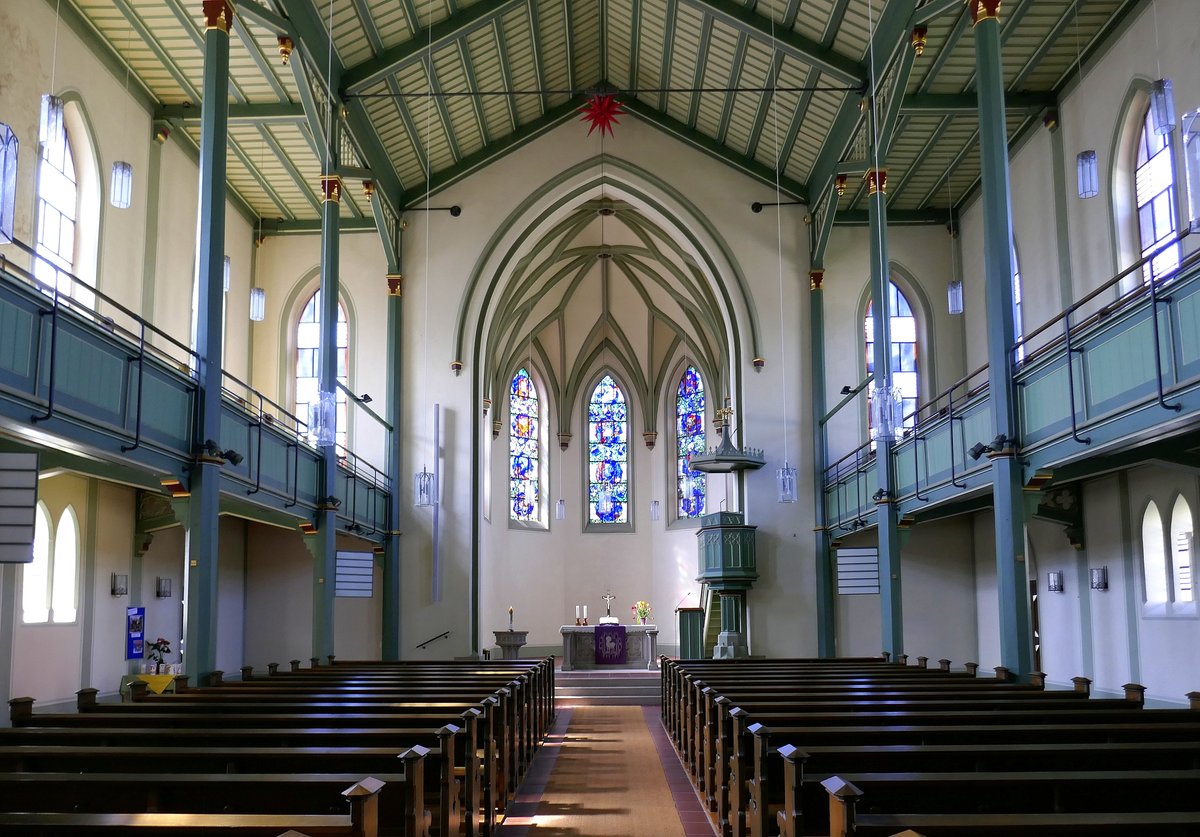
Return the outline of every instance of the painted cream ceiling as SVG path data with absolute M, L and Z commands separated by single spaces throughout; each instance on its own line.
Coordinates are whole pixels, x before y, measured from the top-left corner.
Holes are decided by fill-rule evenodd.
M 974 50 L 968 5 L 960 0 L 484 0 L 238 0 L 232 36 L 228 180 L 238 200 L 269 229 L 311 229 L 319 216 L 317 192 L 329 86 L 346 132 L 338 159 L 347 174 L 373 179 L 389 204 L 402 211 L 526 141 L 576 116 L 589 91 L 612 89 L 633 115 L 763 182 L 765 201 L 773 199 L 777 152 L 782 196 L 819 205 L 839 171 L 848 173 L 848 188 L 837 204 L 838 221 L 854 222 L 866 208 L 860 173 L 867 154 L 863 91 L 871 90 L 882 120 L 895 108 L 895 134 L 886 159 L 892 222 L 940 222 L 978 186 L 979 172 L 974 86 Z M 146 98 L 161 122 L 198 139 L 204 37 L 199 0 L 63 0 L 64 12 L 79 29 L 98 39 L 114 73 L 131 70 L 131 89 Z M 1004 0 L 1001 17 L 1010 142 L 1040 124 L 1078 68 L 1145 0 Z M 342 203 L 344 223 L 371 226 L 371 205 L 356 187 Z M 919 24 L 928 28 L 925 53 L 909 62 L 911 30 Z M 277 46 L 281 34 L 297 43 L 288 66 L 282 64 Z

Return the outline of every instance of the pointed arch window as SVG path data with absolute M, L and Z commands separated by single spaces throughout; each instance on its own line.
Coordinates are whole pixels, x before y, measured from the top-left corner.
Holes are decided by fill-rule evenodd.
M 624 524 L 629 522 L 628 511 L 628 409 L 625 394 L 611 375 L 605 374 L 593 389 L 588 406 L 589 472 L 589 522 L 593 524 Z
M 894 282 L 889 282 L 890 329 L 891 333 L 890 372 L 891 385 L 899 388 L 902 396 L 904 423 L 905 427 L 912 427 L 915 421 L 914 413 L 919 397 L 918 348 L 916 319 L 907 298 Z M 872 314 L 873 299 L 867 302 L 864 324 L 866 368 L 868 376 L 874 376 L 874 324 Z M 867 402 L 868 432 L 872 431 L 871 388 L 869 388 Z
M 77 516 L 70 505 L 61 514 L 56 528 L 52 530 L 50 514 L 44 503 L 39 502 L 36 507 L 33 561 L 23 566 L 22 593 L 22 619 L 25 624 L 50 623 L 67 623 L 75 621 L 77 612 L 80 540 Z
M 35 260 L 34 275 L 50 288 L 57 288 L 59 293 L 70 296 L 73 283 L 70 274 L 75 273 L 76 239 L 76 224 L 79 208 L 79 194 L 74 156 L 64 121 L 60 121 L 57 134 L 48 138 L 41 146 L 38 175 L 37 218 L 36 254 L 41 258 Z
M 703 454 L 705 447 L 705 392 L 702 377 L 694 366 L 689 365 L 682 374 L 676 392 L 675 412 L 676 424 L 676 451 L 677 517 L 683 519 L 700 517 L 705 511 L 706 487 L 705 474 L 690 470 L 689 461 L 692 454 Z
M 510 482 L 510 519 L 514 521 L 537 522 L 542 520 L 542 432 L 541 399 L 535 382 L 526 368 L 522 366 L 510 381 L 509 404 L 510 430 L 509 440 Z
M 1161 135 L 1154 132 L 1150 108 L 1146 109 L 1137 143 L 1134 182 L 1136 200 L 1140 251 L 1143 258 L 1159 248 L 1176 235 L 1179 226 L 1176 215 L 1175 177 L 1169 135 Z M 1168 247 L 1143 268 L 1144 281 L 1149 281 L 1152 274 L 1156 279 L 1172 274 L 1179 264 L 1180 256 L 1179 244 Z
M 1142 529 L 1142 547 L 1145 599 L 1148 604 L 1165 603 L 1168 599 L 1167 568 L 1163 537 L 1163 528 L 1162 517 L 1156 504 L 1151 500 L 1143 514 Z
M 1193 602 L 1195 598 L 1193 584 L 1192 561 L 1193 551 L 1193 524 L 1191 506 L 1184 497 L 1180 496 L 1176 500 L 1172 510 L 1170 536 L 1172 597 L 1174 602 Z
M 296 327 L 296 355 L 295 414 L 300 420 L 309 424 L 310 431 L 315 424 L 312 420 L 312 409 L 319 403 L 320 383 L 321 291 L 317 290 L 304 307 Z M 350 336 L 348 320 L 344 306 L 339 301 L 336 333 L 337 349 L 337 380 L 349 389 L 349 349 Z M 336 394 L 336 444 L 344 449 L 347 444 L 347 425 L 348 415 L 346 392 L 338 388 Z M 316 432 L 309 433 L 309 442 L 316 442 Z

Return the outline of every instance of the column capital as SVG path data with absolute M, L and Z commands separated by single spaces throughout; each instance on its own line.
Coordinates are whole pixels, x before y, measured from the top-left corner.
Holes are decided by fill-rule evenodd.
M 232 4 L 227 0 L 202 0 L 202 10 L 205 21 L 205 30 L 219 30 L 228 35 L 232 26 L 234 13 Z
M 402 296 L 402 288 L 403 278 L 402 274 L 396 273 L 390 273 L 386 275 L 389 296 Z
M 887 186 L 887 168 L 872 168 L 865 171 L 865 178 L 868 184 L 868 195 L 872 196 L 879 192 L 886 194 Z
M 992 19 L 999 20 L 1001 0 L 968 0 L 971 12 L 973 25 L 978 25 L 982 20 Z
M 322 175 L 320 179 L 323 198 L 323 202 L 331 202 L 340 203 L 341 195 L 341 178 L 336 175 Z
M 821 291 L 823 286 L 824 270 L 822 269 L 815 269 L 810 271 L 809 275 L 810 281 L 810 291 Z

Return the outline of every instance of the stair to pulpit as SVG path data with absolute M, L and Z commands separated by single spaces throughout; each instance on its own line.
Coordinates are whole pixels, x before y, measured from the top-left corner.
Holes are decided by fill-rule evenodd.
M 607 705 L 659 705 L 661 701 L 661 683 L 659 670 L 649 671 L 623 670 L 581 670 L 555 673 L 555 704 L 560 707 Z

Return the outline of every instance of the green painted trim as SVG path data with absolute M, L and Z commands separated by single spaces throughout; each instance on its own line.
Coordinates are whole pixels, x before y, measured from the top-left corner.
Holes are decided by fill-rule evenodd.
M 1054 180 L 1053 185 L 1056 247 L 1059 273 L 1060 310 L 1067 310 L 1073 299 L 1073 276 L 1071 254 L 1071 241 L 1069 228 L 1066 153 L 1061 129 L 1050 130 L 1051 160 Z
M 63 3 L 59 0 L 46 0 L 47 5 L 56 11 L 60 21 L 66 25 L 88 48 L 91 52 L 112 75 L 116 79 L 127 84 L 127 92 L 136 98 L 143 110 L 152 111 L 157 103 L 157 98 L 149 88 L 121 57 L 118 53 L 92 24 L 90 20 L 82 14 L 72 2 Z
M 253 225 L 265 236 L 302 234 L 311 235 L 320 233 L 320 221 L 315 219 L 280 220 L 275 219 L 264 218 L 255 220 Z M 375 219 L 365 217 L 356 219 L 343 219 L 341 229 L 342 234 L 350 233 L 375 232 L 377 228 Z
M 266 103 L 230 103 L 229 124 L 242 124 L 279 123 L 288 124 L 306 121 L 305 111 L 302 105 L 286 102 L 270 102 Z M 192 104 L 158 104 L 151 109 L 154 119 L 173 121 L 179 123 L 200 123 L 202 107 L 199 102 Z
M 288 92 L 283 86 L 279 79 L 274 66 L 266 57 L 240 17 L 235 14 L 233 22 L 233 31 L 244 48 L 250 56 L 259 71 L 271 87 L 276 97 L 282 102 L 287 102 L 289 98 Z
M 955 94 L 940 94 L 920 93 L 904 95 L 899 108 L 907 113 L 921 113 L 958 114 L 975 115 L 978 110 L 978 98 L 975 92 Z M 1007 111 L 1026 111 L 1037 113 L 1059 105 L 1059 97 L 1055 91 L 1011 91 L 1005 93 L 1005 106 Z
M 926 159 L 936 146 L 945 132 L 954 120 L 955 116 L 951 114 L 944 117 L 937 126 L 912 163 L 906 169 L 903 176 L 894 188 L 896 194 L 902 193 L 911 178 L 921 171 Z M 902 119 L 899 132 L 903 133 L 906 120 Z M 964 201 L 959 205 L 966 205 Z
M 911 21 L 913 25 L 920 25 L 957 9 L 961 10 L 964 4 L 962 0 L 930 0 L 913 14 Z
M 440 120 L 444 127 L 447 142 L 452 158 L 456 161 L 460 160 L 463 156 L 456 138 L 456 132 L 448 110 L 441 86 L 437 78 L 436 69 L 427 56 L 422 62 L 428 77 L 431 91 L 434 95 L 433 101 L 436 107 Z
M 1037 128 L 1043 127 L 1043 121 L 1030 114 L 1012 135 L 1007 147 L 1009 160 L 1013 159 L 1027 143 L 1035 136 Z M 963 206 L 969 205 L 981 192 L 982 186 L 982 176 L 977 176 L 958 203 Z
M 778 94 L 772 95 L 778 81 L 778 76 L 784 57 L 782 53 L 777 52 L 772 58 L 763 85 L 764 89 L 759 100 L 754 121 L 751 128 L 750 137 L 745 154 L 748 158 L 754 158 L 762 138 L 763 131 L 766 121 L 772 110 L 771 106 Z M 782 144 L 778 160 L 782 161 L 788 158 L 782 154 Z M 811 91 L 805 91 L 800 97 L 811 96 Z
M 697 91 L 691 94 L 686 122 L 689 129 L 695 129 L 701 95 L 699 91 L 703 84 L 703 79 L 708 63 L 708 52 L 711 42 L 713 19 L 706 15 L 702 20 L 697 51 L 697 55 L 692 80 L 692 88 Z
M 657 109 L 662 112 L 666 112 L 666 105 L 668 94 L 666 90 L 672 62 L 678 11 L 678 0 L 666 0 L 664 19 L 663 48 L 662 60 L 660 66 L 659 79 L 664 89 L 660 92 Z M 564 0 L 569 4 L 570 0 Z
M 888 226 L 935 225 L 945 225 L 952 215 L 941 209 L 923 209 L 921 210 L 893 210 L 888 212 Z M 859 210 L 839 211 L 834 222 L 834 226 L 866 226 L 870 223 L 868 213 Z M 957 213 L 953 213 L 953 217 L 957 218 Z
M 264 125 L 258 125 L 258 133 L 288 175 L 312 208 L 319 211 L 322 207 L 316 196 L 312 184 L 306 181 L 304 176 L 295 166 L 292 160 L 284 151 L 272 133 Z
M 865 85 L 870 77 L 869 68 L 791 29 L 772 27 L 770 19 L 730 0 L 683 0 L 689 5 L 705 13 L 706 18 L 718 20 L 739 32 L 753 36 L 761 42 L 773 42 L 776 48 L 802 63 L 815 67 L 832 80 L 851 86 Z M 915 5 L 915 0 L 905 0 L 900 5 Z
M 547 86 L 544 63 L 541 48 L 542 36 L 539 19 L 538 6 L 537 2 L 529 2 L 526 7 L 526 15 L 531 34 L 530 41 L 530 48 L 538 87 L 542 92 L 539 97 L 540 109 L 543 114 L 547 111 L 548 104 L 546 90 Z M 637 26 L 631 26 L 636 32 Z M 428 55 L 425 61 L 428 65 Z M 461 155 L 455 154 L 456 159 Z M 634 18 L 636 18 L 636 5 Z
M 881 153 L 880 160 L 887 160 L 896 135 L 896 126 L 900 116 L 901 107 L 907 98 L 903 93 L 907 88 L 910 75 L 916 58 L 915 49 L 903 48 L 900 52 L 899 62 L 895 69 L 895 77 L 888 95 L 885 111 L 877 140 Z
M 1118 475 L 1118 497 L 1122 536 L 1122 564 L 1125 577 L 1125 582 L 1123 586 L 1128 650 L 1128 658 L 1130 682 L 1140 683 L 1142 674 L 1140 649 L 1139 620 L 1141 605 L 1137 595 L 1137 559 L 1133 542 L 1135 528 L 1131 516 L 1131 498 L 1129 489 L 1128 472 L 1123 470 Z M 1088 587 L 1081 587 L 1081 594 L 1085 595 L 1090 591 Z
M 225 183 L 225 198 L 232 207 L 251 227 L 259 222 L 259 215 L 242 195 Z M 176 130 L 171 132 L 169 140 L 175 142 L 183 153 L 197 168 L 199 164 L 199 147 L 189 134 L 183 130 Z
M 158 238 L 160 195 L 162 190 L 161 171 L 162 143 L 152 142 L 149 147 L 147 169 L 145 174 L 147 186 L 146 190 L 147 200 L 144 217 L 145 233 L 143 252 L 141 291 L 141 316 L 144 321 L 151 322 L 156 321 L 155 298 L 158 278 L 157 273 Z
M 16 632 L 20 622 L 21 605 L 18 594 L 19 581 L 18 574 L 19 564 L 1 564 L 0 569 L 0 640 L 0 688 L 3 694 L 13 695 L 12 686 L 13 662 Z
M 95 647 L 95 613 L 98 597 L 86 595 L 88 591 L 97 591 L 97 564 L 100 558 L 97 546 L 98 541 L 99 511 L 98 507 L 99 484 L 96 479 L 88 480 L 87 490 L 84 531 L 76 543 L 80 545 L 77 570 L 82 576 L 77 588 L 78 615 L 82 650 L 79 682 L 84 684 L 93 682 L 92 666 L 93 662 L 91 650 Z M 78 527 L 79 514 L 72 517 Z
M 743 32 L 739 37 L 730 65 L 727 87 L 734 88 L 739 87 L 744 71 L 745 57 L 749 40 L 749 36 Z M 736 101 L 736 94 L 726 93 L 718 128 L 717 137 L 717 143 L 725 145 L 732 116 L 733 107 Z M 772 66 L 780 60 L 780 54 L 776 53 Z M 767 97 L 764 91 L 763 98 Z
M 1108 236 L 1112 261 L 1111 270 L 1114 275 L 1139 258 L 1141 249 L 1137 222 L 1123 224 L 1118 213 L 1119 208 L 1131 211 L 1136 219 L 1135 164 L 1134 152 L 1144 118 L 1142 114 L 1149 106 L 1152 80 L 1139 75 L 1130 81 L 1120 106 L 1109 147 L 1106 201 L 1112 234 Z M 1117 164 L 1123 156 L 1128 167 L 1127 176 L 1121 176 Z M 1122 259 L 1122 250 L 1128 250 L 1129 262 Z M 1128 288 L 1122 287 L 1113 290 L 1118 295 Z M 1116 199 L 1119 192 L 1123 193 L 1121 202 Z M 1175 131 L 1170 139 L 1174 142 Z
M 201 94 L 162 47 L 159 41 L 147 27 L 142 19 L 126 0 L 113 0 L 113 4 L 130 25 L 144 45 L 152 52 L 166 71 L 192 101 L 199 103 L 202 99 Z M 137 73 L 131 73 L 132 77 L 137 78 Z

